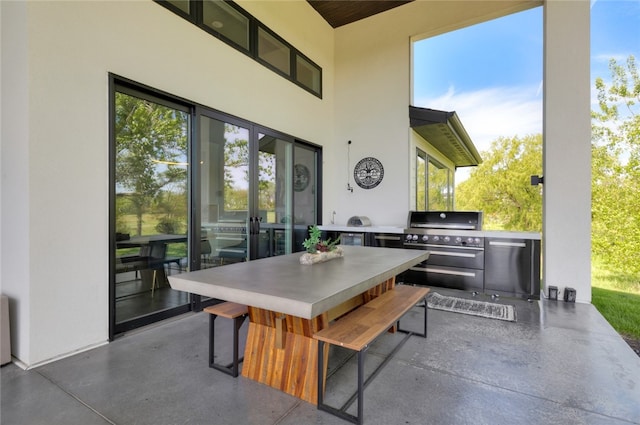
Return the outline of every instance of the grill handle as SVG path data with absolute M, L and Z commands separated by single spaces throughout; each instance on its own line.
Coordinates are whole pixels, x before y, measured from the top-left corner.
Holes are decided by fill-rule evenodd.
M 412 267 L 408 270 L 420 272 L 428 272 L 433 273 L 450 275 L 468 277 L 476 277 L 476 273 L 472 272 L 466 272 L 454 270 L 445 269 L 441 269 L 429 267 L 422 268 L 420 267 Z

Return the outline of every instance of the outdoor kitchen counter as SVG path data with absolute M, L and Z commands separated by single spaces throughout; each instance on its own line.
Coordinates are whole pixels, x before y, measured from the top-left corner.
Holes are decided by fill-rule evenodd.
M 496 238 L 514 239 L 537 240 L 541 240 L 541 234 L 536 232 L 508 231 L 480 231 L 481 237 Z
M 323 231 L 336 232 L 363 233 L 380 233 L 399 234 L 403 234 L 404 230 L 404 226 L 357 226 L 335 225 L 319 225 L 318 228 Z
M 436 229 L 431 229 L 430 233 L 441 235 L 467 235 L 477 237 L 510 238 L 517 239 L 540 240 L 542 235 L 536 232 L 514 231 L 473 230 L 458 230 Z M 321 225 L 317 227 L 322 231 L 337 232 L 360 233 L 375 233 L 404 234 L 405 227 L 395 226 L 371 226 L 361 227 L 334 225 Z
M 394 290 L 395 276 L 429 257 L 429 251 L 402 249 L 344 246 L 344 257 L 311 265 L 300 265 L 299 260 L 302 253 L 273 257 L 170 276 L 168 281 L 174 289 L 248 305 L 249 319 L 245 349 L 242 376 L 273 387 L 313 404 L 317 403 L 319 378 L 324 384 L 326 377 L 326 362 L 322 376 L 318 375 L 318 342 L 312 335 L 327 326 L 330 321 L 385 292 Z M 324 357 L 328 357 L 328 346 L 324 346 Z

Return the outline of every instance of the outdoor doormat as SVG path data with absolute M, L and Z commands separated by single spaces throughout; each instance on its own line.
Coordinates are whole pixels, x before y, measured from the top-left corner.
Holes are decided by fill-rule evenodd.
M 427 304 L 429 308 L 477 316 L 507 321 L 516 322 L 516 317 L 515 306 L 511 305 L 500 304 L 441 295 L 435 292 L 431 292 L 427 297 Z

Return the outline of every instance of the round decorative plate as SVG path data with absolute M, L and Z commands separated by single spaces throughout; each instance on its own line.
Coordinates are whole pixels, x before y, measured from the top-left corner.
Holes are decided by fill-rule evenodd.
M 294 164 L 294 181 L 293 188 L 294 186 L 294 191 L 299 192 L 304 191 L 308 187 L 310 180 L 310 170 L 305 165 L 301 164 Z
M 354 168 L 354 177 L 355 181 L 361 188 L 368 189 L 372 189 L 379 185 L 383 178 L 384 174 L 384 169 L 382 164 L 378 159 L 371 157 L 366 157 L 359 161 Z

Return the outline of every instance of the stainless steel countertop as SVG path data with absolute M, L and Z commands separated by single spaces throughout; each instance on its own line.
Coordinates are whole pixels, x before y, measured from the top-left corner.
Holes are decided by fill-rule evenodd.
M 430 251 L 390 248 L 343 246 L 344 257 L 312 265 L 302 265 L 298 262 L 302 252 L 229 265 L 168 276 L 172 288 L 201 295 L 244 304 L 310 319 L 427 259 Z
M 512 239 L 522 239 L 541 240 L 541 234 L 536 232 L 515 231 L 473 230 L 430 229 L 429 229 L 427 234 L 466 236 L 499 238 Z M 332 231 L 350 233 L 381 233 L 404 234 L 405 227 L 387 226 L 379 226 L 357 227 L 334 225 L 320 225 L 318 228 L 325 231 Z
M 361 227 L 341 225 L 319 225 L 318 228 L 325 231 L 333 231 L 349 233 L 384 233 L 403 234 L 404 227 L 396 226 L 365 226 Z

